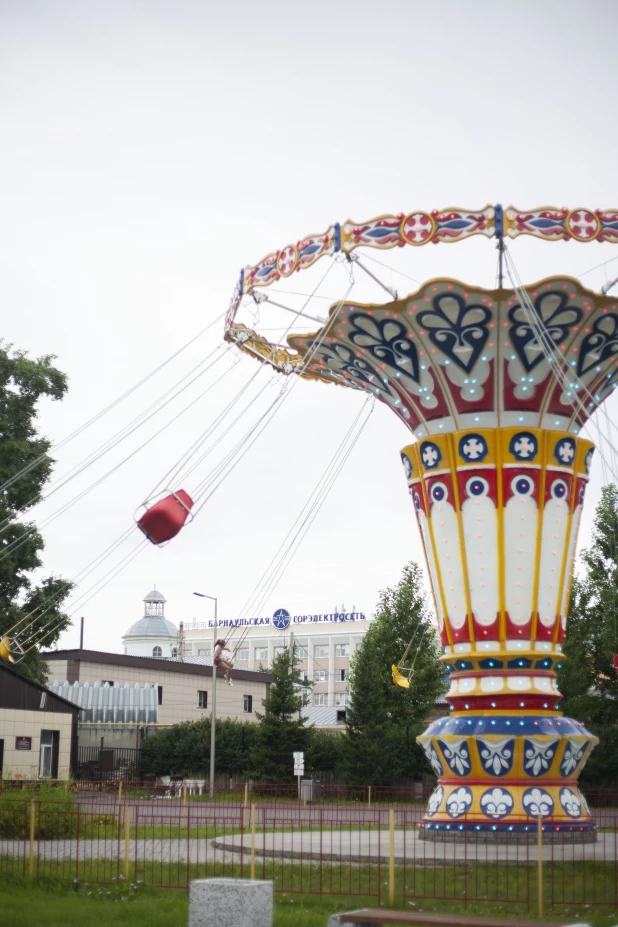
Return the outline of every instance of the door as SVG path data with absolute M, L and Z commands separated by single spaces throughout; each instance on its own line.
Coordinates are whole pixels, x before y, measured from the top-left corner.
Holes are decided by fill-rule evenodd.
M 58 771 L 59 734 L 58 731 L 41 730 L 40 753 L 39 778 L 53 778 L 57 777 Z

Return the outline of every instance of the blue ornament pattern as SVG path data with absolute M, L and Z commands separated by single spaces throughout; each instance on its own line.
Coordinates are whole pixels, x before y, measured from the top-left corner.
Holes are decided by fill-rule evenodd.
M 554 805 L 552 797 L 546 790 L 536 787 L 527 790 L 523 793 L 522 802 L 524 809 L 529 816 L 534 817 L 542 816 L 547 817 L 553 813 Z
M 523 431 L 513 436 L 509 445 L 509 450 L 516 460 L 529 462 L 534 460 L 538 452 L 538 441 L 535 435 L 530 432 Z
M 432 309 L 419 314 L 418 322 L 426 329 L 433 344 L 454 363 L 463 370 L 468 373 L 473 369 L 489 338 L 489 324 L 492 319 L 492 315 L 488 308 L 480 304 L 467 304 L 462 297 L 453 293 L 443 294 L 433 298 Z
M 574 306 L 568 306 L 568 296 L 560 291 L 545 290 L 534 300 L 533 305 L 537 318 L 531 322 L 528 309 L 518 303 L 509 311 L 509 318 L 512 323 L 510 334 L 512 343 L 525 370 L 529 372 L 546 358 L 546 350 L 538 339 L 537 328 L 542 329 L 544 338 L 558 346 L 567 335 L 571 327 L 578 324 L 583 314 L 582 310 Z
M 561 805 L 566 814 L 573 819 L 580 817 L 582 809 L 579 797 L 569 788 L 565 787 L 559 792 L 559 797 Z
M 595 367 L 600 365 L 618 351 L 618 315 L 607 313 L 595 321 L 591 331 L 584 339 L 580 350 L 577 369 L 578 375 L 583 375 Z
M 573 464 L 575 458 L 576 448 L 575 441 L 571 438 L 566 437 L 557 442 L 554 451 L 554 455 L 558 463 L 562 465 L 569 466 Z
M 514 758 L 514 738 L 502 738 L 498 740 L 485 740 L 478 738 L 476 742 L 480 760 L 483 770 L 491 776 L 501 777 L 510 772 Z
M 456 819 L 467 813 L 472 803 L 473 797 L 471 789 L 463 785 L 450 793 L 446 800 L 446 810 L 449 817 Z
M 420 369 L 417 349 L 409 337 L 408 329 L 397 319 L 387 319 L 379 320 L 358 311 L 349 317 L 350 329 L 348 337 L 354 346 L 368 352 L 380 365 L 385 364 L 395 369 L 401 375 L 408 377 L 417 384 L 420 382 Z
M 528 775 L 535 778 L 544 775 L 550 768 L 559 744 L 560 740 L 549 741 L 532 738 L 524 740 L 524 772 Z
M 483 813 L 488 817 L 495 820 L 502 819 L 508 816 L 514 808 L 514 800 L 511 794 L 508 790 L 501 788 L 495 787 L 484 792 L 481 797 L 480 803 Z
M 443 776 L 443 769 L 442 764 L 432 742 L 428 741 L 427 743 L 421 743 L 421 746 L 432 768 L 438 777 Z
M 583 742 L 569 738 L 566 744 L 562 760 L 560 766 L 560 772 L 563 777 L 569 777 L 573 775 L 576 769 L 584 757 L 589 745 L 587 742 Z
M 456 775 L 460 777 L 464 777 L 470 774 L 471 770 L 470 753 L 466 739 L 457 740 L 446 741 L 438 740 L 437 742 L 442 752 L 443 756 L 451 771 Z
M 439 810 L 444 794 L 444 788 L 440 785 L 432 794 L 429 800 L 427 812 L 428 816 L 434 816 Z
M 442 455 L 440 449 L 435 443 L 428 441 L 421 442 L 420 455 L 425 469 L 430 470 L 436 469 L 439 465 L 442 459 Z
M 480 434 L 472 433 L 464 436 L 459 442 L 459 453 L 462 458 L 468 462 L 481 463 L 486 457 L 488 453 L 488 446 L 486 441 Z

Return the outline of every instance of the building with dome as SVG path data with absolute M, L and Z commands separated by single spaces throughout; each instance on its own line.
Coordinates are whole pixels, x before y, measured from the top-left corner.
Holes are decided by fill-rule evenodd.
M 141 656 L 146 657 L 174 659 L 178 657 L 179 637 L 178 628 L 165 617 L 165 607 L 166 599 L 160 591 L 154 589 L 144 597 L 144 614 L 138 621 L 134 623 L 122 637 L 122 641 L 125 655 Z

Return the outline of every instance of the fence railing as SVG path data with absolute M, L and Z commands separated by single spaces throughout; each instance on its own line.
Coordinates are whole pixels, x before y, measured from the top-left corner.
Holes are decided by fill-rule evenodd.
M 139 880 L 150 886 L 186 889 L 192 879 L 218 876 L 273 880 L 276 892 L 334 895 L 387 904 L 446 911 L 456 905 L 478 914 L 505 910 L 565 915 L 593 910 L 610 914 L 618 909 L 618 813 L 605 808 L 597 812 L 597 842 L 578 844 L 565 834 L 528 818 L 529 835 L 511 834 L 502 843 L 486 832 L 460 831 L 455 839 L 428 839 L 419 826 L 422 807 L 354 806 L 231 802 L 226 804 L 192 801 L 185 789 L 179 800 L 150 799 L 118 800 L 118 795 L 74 797 L 66 801 L 22 800 L 19 795 L 0 797 L 0 878 L 9 874 L 34 879 L 46 877 L 96 883 Z

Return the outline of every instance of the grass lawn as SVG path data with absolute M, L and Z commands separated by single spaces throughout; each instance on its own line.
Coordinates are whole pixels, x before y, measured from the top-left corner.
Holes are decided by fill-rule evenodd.
M 31 886 L 22 880 L 10 879 L 3 882 L 1 924 L 5 927 L 96 927 L 112 923 L 117 927 L 187 927 L 188 898 L 184 891 L 153 889 L 141 887 L 134 891 L 129 887 L 63 883 L 50 880 Z M 337 911 L 354 909 L 363 906 L 363 899 L 325 898 L 303 896 L 275 895 L 274 927 L 325 927 L 328 917 Z M 573 922 L 585 923 L 595 927 L 608 927 L 617 923 L 618 917 L 605 916 L 588 918 L 577 912 Z M 461 904 L 450 908 L 461 912 Z M 422 910 L 449 910 L 427 907 Z

